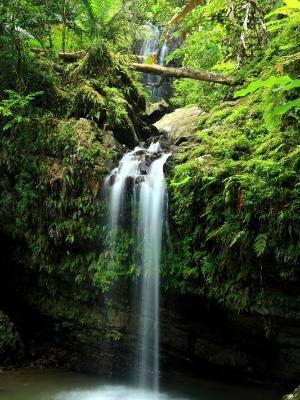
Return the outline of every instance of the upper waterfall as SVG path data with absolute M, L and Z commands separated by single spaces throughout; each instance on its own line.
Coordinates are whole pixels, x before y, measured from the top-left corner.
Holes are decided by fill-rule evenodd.
M 149 22 L 147 25 L 148 28 L 146 37 L 143 42 L 140 52 L 140 55 L 146 58 L 149 56 L 156 55 L 157 61 L 159 65 L 164 65 L 164 61 L 169 52 L 169 47 L 166 41 L 161 48 L 160 39 L 160 32 L 159 28 Z M 151 93 L 152 100 L 156 101 L 159 100 L 165 96 L 166 87 L 165 82 L 158 86 L 161 80 L 159 76 L 151 74 L 144 73 L 142 76 L 142 83 L 146 85 L 149 89 Z

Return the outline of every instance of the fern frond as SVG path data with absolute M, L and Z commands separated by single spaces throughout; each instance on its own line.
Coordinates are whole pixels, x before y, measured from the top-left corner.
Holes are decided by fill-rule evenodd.
M 257 256 L 258 257 L 259 257 L 264 253 L 266 249 L 267 239 L 267 234 L 258 234 L 255 239 L 254 248 L 255 252 Z
M 102 13 L 101 18 L 103 25 L 107 25 L 116 15 L 119 11 L 121 7 L 122 3 L 122 0 L 103 0 L 101 1 L 102 5 Z

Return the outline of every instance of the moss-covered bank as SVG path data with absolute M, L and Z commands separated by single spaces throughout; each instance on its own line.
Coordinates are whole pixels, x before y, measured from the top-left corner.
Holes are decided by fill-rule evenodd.
M 282 115 L 273 113 L 277 106 L 297 98 L 298 89 L 285 89 L 280 79 L 288 74 L 290 79 L 296 82 L 299 75 L 299 31 L 294 22 L 269 43 L 268 50 L 258 55 L 253 63 L 249 63 L 242 68 L 237 78 L 237 83 L 246 81 L 244 88 L 250 82 L 257 88 L 239 100 L 234 99 L 235 88 L 226 101 L 218 105 L 199 119 L 197 130 L 174 149 L 174 155 L 168 176 L 168 184 L 170 196 L 171 221 L 174 235 L 173 242 L 175 254 L 167 254 L 163 273 L 167 284 L 185 291 L 189 291 L 211 297 L 226 305 L 239 311 L 252 310 L 265 314 L 285 313 L 296 316 L 299 311 L 299 261 L 300 253 L 299 184 L 299 108 Z M 273 76 L 274 83 L 267 88 L 257 89 L 260 81 L 269 79 Z M 283 42 L 290 38 L 293 33 L 288 46 L 282 46 Z

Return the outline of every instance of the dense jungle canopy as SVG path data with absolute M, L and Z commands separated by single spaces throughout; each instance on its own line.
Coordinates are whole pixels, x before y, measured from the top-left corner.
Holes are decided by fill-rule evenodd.
M 113 306 L 108 294 L 117 290 L 126 293 L 129 283 L 138 279 L 139 271 L 129 255 L 134 253 L 130 226 L 120 229 L 116 247 L 117 257 L 110 261 L 105 218 L 106 206 L 101 195 L 104 178 L 125 151 L 158 135 L 145 109 L 151 104 L 150 87 L 141 83 L 141 72 L 157 73 L 168 86 L 166 100 L 172 109 L 197 107 L 201 110 L 195 129 L 166 144 L 173 154 L 165 169 L 169 199 L 169 239 L 165 238 L 161 264 L 162 290 L 199 296 L 236 313 L 249 312 L 263 316 L 264 334 L 271 339 L 276 332 L 271 318 L 276 315 L 294 318 L 299 315 L 300 253 L 300 97 L 300 0 L 294 0 L 0 0 L 0 230 L 2 259 L 0 271 L 0 353 L 15 363 L 27 357 L 17 328 L 24 325 L 20 314 L 52 320 L 53 331 L 85 344 L 105 338 L 121 341 L 124 333 L 112 315 Z M 149 24 L 159 27 L 161 47 L 167 40 L 171 49 L 163 66 L 158 65 L 156 54 L 140 58 L 141 45 L 149 33 Z M 120 299 L 124 304 L 128 299 L 125 294 Z

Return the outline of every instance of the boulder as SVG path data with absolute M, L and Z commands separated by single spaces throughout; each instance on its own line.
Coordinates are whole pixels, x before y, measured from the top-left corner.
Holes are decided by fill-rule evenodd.
M 178 145 L 195 137 L 195 132 L 197 125 L 198 120 L 201 115 L 206 114 L 203 110 L 197 107 L 190 108 L 180 108 L 171 113 L 166 115 L 161 119 L 153 125 L 158 129 L 160 134 L 167 134 L 170 145 Z
M 146 113 L 147 119 L 150 124 L 153 124 L 161 119 L 164 115 L 169 113 L 173 111 L 173 109 L 166 101 L 162 100 L 162 101 L 155 103 L 151 104 L 146 111 Z

